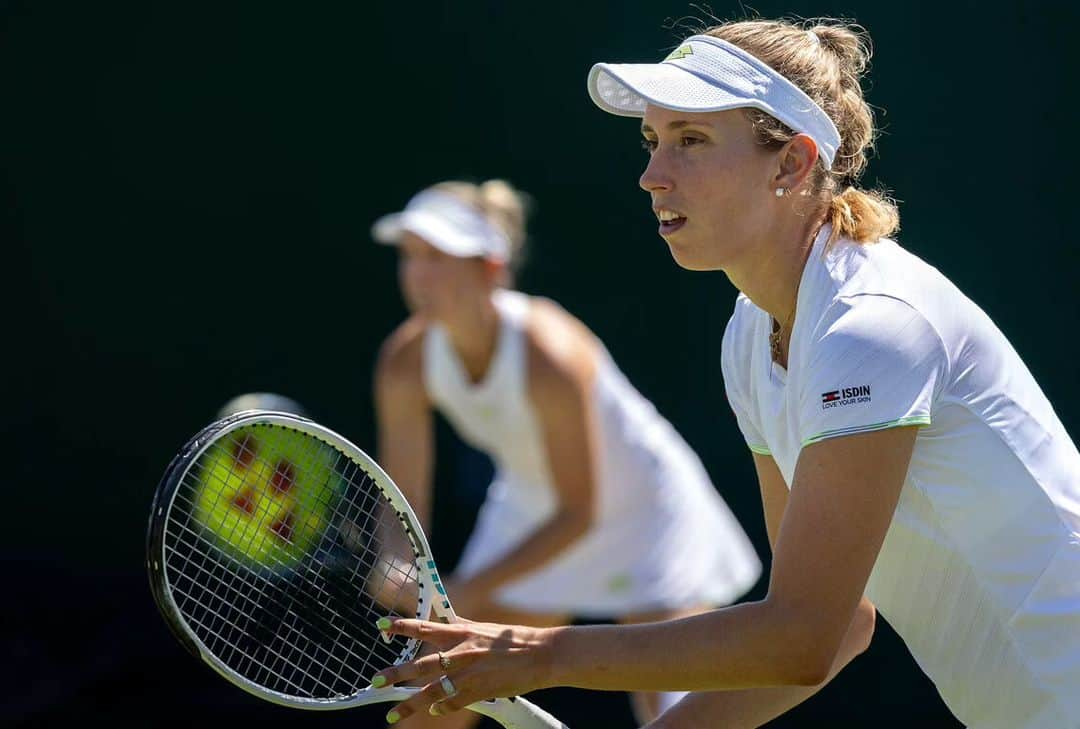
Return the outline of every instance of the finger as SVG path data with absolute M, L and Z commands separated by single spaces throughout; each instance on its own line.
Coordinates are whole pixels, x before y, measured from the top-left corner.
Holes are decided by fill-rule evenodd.
M 455 697 L 441 700 L 433 703 L 428 707 L 428 713 L 433 716 L 442 716 L 460 711 L 470 705 L 474 701 L 463 700 L 456 696 Z
M 428 709 L 429 714 L 436 716 L 442 716 L 466 709 L 470 705 L 489 698 L 479 695 L 474 689 L 470 688 L 470 681 L 468 672 L 456 676 L 453 680 L 456 691 L 453 695 L 431 703 Z
M 434 704 L 448 700 L 446 692 L 440 681 L 435 680 L 405 701 L 397 705 L 387 713 L 386 720 L 390 725 L 415 714 L 429 713 L 429 708 Z
M 439 677 L 444 671 L 439 654 L 435 653 L 396 666 L 392 666 L 375 673 L 371 680 L 371 685 L 375 688 L 420 680 L 430 681 Z
M 414 619 L 385 617 L 376 620 L 376 627 L 386 635 L 398 635 L 409 638 L 413 638 L 430 643 L 434 643 L 441 648 L 451 647 L 457 643 L 460 638 L 459 632 L 454 625 Z

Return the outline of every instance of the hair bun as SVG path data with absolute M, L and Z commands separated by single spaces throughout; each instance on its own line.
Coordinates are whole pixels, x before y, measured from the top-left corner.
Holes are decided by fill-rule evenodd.
M 860 76 L 865 72 L 872 55 L 872 48 L 868 33 L 863 27 L 856 24 L 834 24 L 818 23 L 807 29 L 815 36 L 822 47 L 836 56 L 844 73 L 856 77 Z

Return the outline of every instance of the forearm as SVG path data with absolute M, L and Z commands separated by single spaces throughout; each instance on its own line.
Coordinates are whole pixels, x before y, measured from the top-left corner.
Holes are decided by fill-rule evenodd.
M 583 536 L 588 529 L 588 518 L 570 513 L 557 512 L 555 516 L 544 523 L 512 551 L 488 567 L 462 581 L 463 585 L 471 592 L 489 594 L 511 580 L 516 579 L 545 565 Z
M 434 467 L 434 449 L 433 415 L 423 382 L 419 330 L 407 322 L 382 347 L 376 369 L 374 393 L 377 434 L 376 460 L 400 488 L 425 530 L 430 528 L 432 478 Z
M 549 633 L 550 653 L 549 685 L 565 685 L 600 690 L 707 691 L 794 685 L 811 686 L 822 681 L 836 651 L 815 638 L 821 630 L 807 616 L 793 613 L 765 600 L 743 604 L 671 622 L 621 626 L 588 626 L 551 629 Z
M 825 681 L 813 686 L 790 686 L 693 693 L 689 695 L 644 729 L 750 729 L 761 726 L 791 709 L 817 693 L 849 663 L 868 647 L 874 628 L 874 607 L 865 599 L 851 623 Z

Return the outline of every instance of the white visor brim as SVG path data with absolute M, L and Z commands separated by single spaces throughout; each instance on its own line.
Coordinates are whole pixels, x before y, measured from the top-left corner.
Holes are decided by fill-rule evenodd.
M 660 64 L 619 64 L 597 63 L 590 73 L 588 86 L 591 98 L 599 107 L 615 115 L 635 117 L 643 116 L 648 104 L 679 111 L 698 112 L 722 111 L 746 106 L 745 96 L 738 96 L 723 88 L 674 65 Z
M 376 242 L 386 245 L 399 245 L 405 232 L 413 233 L 444 253 L 457 257 L 483 257 L 505 262 L 509 252 L 509 242 L 505 235 L 469 206 L 448 194 L 437 191 L 424 191 L 414 197 L 404 211 L 383 216 L 376 220 L 372 227 L 372 237 Z
M 792 129 L 813 139 L 826 169 L 830 169 L 841 142 L 838 130 L 825 111 L 792 82 L 741 48 L 715 37 L 698 35 L 688 39 L 662 62 L 651 64 L 624 64 L 596 63 L 588 76 L 588 89 L 591 99 L 602 109 L 615 115 L 641 117 L 649 104 L 672 110 L 699 113 L 745 108 L 756 108 L 772 116 Z

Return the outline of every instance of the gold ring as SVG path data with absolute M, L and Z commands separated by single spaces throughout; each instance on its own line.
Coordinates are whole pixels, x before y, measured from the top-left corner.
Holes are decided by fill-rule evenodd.
M 445 656 L 440 652 L 438 652 L 440 667 L 445 671 L 450 669 L 451 662 L 449 658 Z

